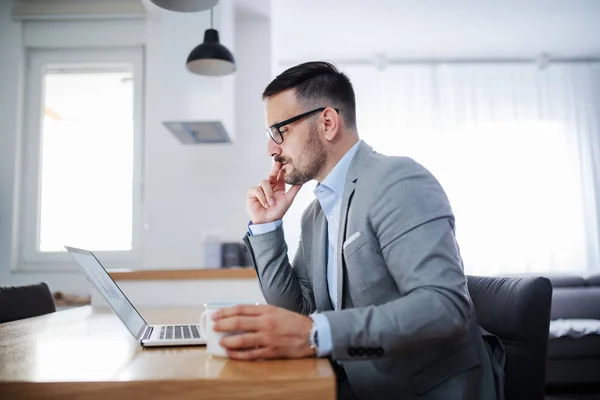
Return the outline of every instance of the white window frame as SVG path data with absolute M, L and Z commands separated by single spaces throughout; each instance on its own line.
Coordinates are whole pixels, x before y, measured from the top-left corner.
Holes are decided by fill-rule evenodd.
M 131 268 L 132 264 L 136 265 L 141 258 L 141 248 L 143 204 L 143 142 L 142 138 L 143 126 L 143 66 L 144 54 L 143 47 L 125 47 L 105 49 L 28 49 L 26 56 L 27 66 L 25 87 L 24 122 L 22 177 L 20 196 L 21 200 L 20 227 L 20 262 L 14 267 L 19 270 L 69 271 L 78 269 L 67 252 L 40 252 L 39 247 L 40 238 L 41 194 L 41 152 L 43 109 L 43 80 L 47 67 L 60 68 L 62 64 L 67 68 L 87 68 L 100 65 L 107 68 L 129 65 L 133 67 L 134 101 L 134 143 L 132 231 L 132 249 L 127 251 L 99 251 L 94 253 L 104 261 L 107 268 Z

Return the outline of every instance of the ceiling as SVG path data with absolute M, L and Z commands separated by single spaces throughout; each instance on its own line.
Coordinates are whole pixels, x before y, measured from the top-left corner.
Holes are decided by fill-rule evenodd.
M 600 1 L 595 0 L 369 0 L 272 0 L 270 12 L 275 56 L 283 64 L 314 58 L 341 59 L 370 59 L 380 52 L 389 57 L 414 58 L 504 58 L 519 57 L 534 58 L 543 52 L 558 57 L 600 56 Z

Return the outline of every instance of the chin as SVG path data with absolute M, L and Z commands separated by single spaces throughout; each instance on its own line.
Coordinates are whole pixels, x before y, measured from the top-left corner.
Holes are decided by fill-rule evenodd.
M 289 185 L 297 185 L 298 183 L 295 178 L 294 176 L 289 176 L 291 175 L 286 173 L 283 178 L 284 182 Z
M 291 185 L 294 184 L 290 182 L 290 174 L 288 172 L 284 171 L 283 172 L 283 178 L 282 176 L 283 181 L 287 184 Z

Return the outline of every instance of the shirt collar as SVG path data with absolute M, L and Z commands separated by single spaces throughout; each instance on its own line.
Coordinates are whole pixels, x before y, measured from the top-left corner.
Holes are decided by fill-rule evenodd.
M 317 187 L 317 188 L 321 185 L 328 187 L 335 192 L 338 196 L 342 196 L 349 167 L 361 141 L 356 142 L 339 161 L 322 182 Z

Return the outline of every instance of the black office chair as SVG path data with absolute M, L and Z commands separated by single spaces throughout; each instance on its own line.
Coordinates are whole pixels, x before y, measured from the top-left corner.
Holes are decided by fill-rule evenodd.
M 12 321 L 51 313 L 56 311 L 55 304 L 51 293 L 46 283 L 40 283 L 35 285 L 21 286 L 0 287 L 0 323 Z
M 481 327 L 499 337 L 506 350 L 505 381 L 505 400 L 528 399 L 526 400 L 544 400 L 546 356 L 548 340 L 552 294 L 552 286 L 549 279 L 542 277 L 490 277 L 468 276 L 468 288 Z

